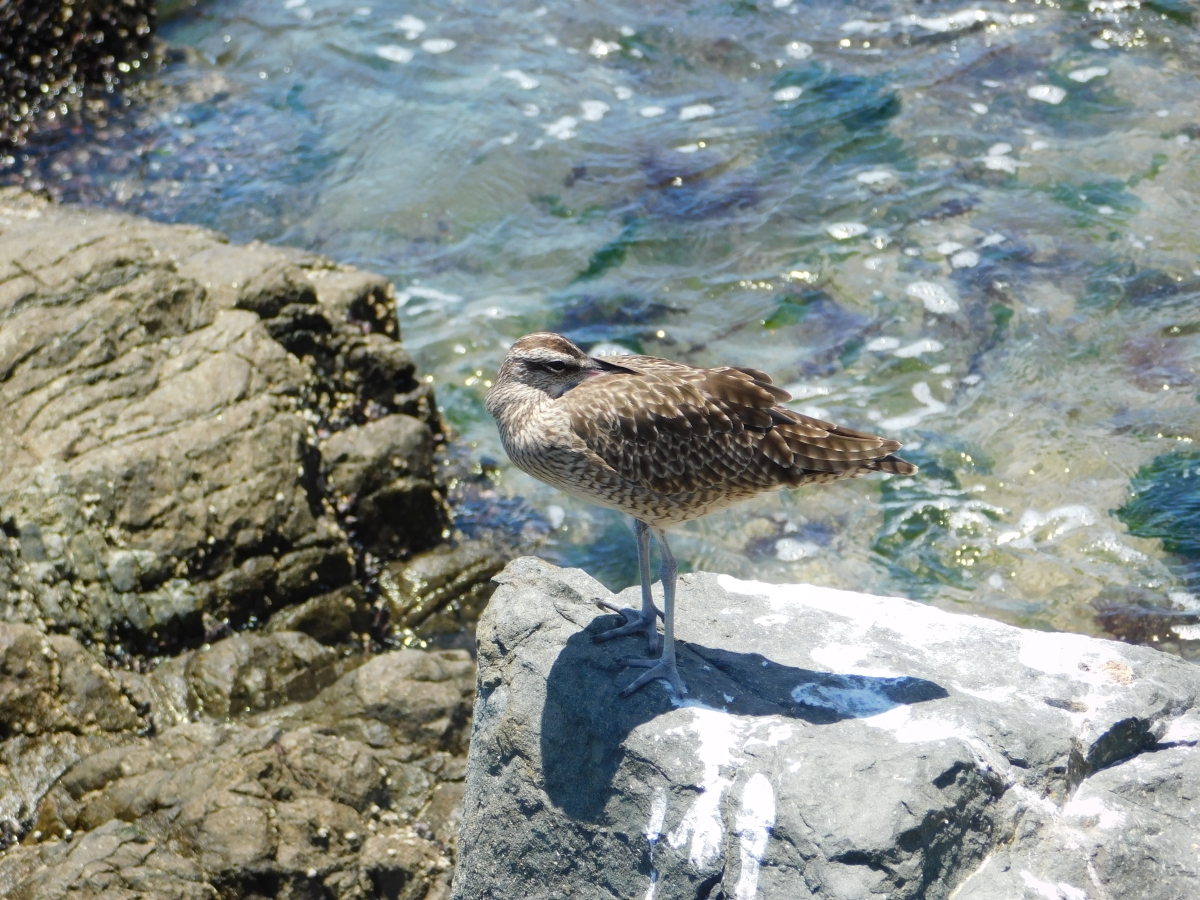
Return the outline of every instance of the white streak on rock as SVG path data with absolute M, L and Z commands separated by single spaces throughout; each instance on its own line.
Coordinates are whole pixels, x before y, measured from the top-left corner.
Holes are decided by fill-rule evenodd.
M 721 795 L 732 782 L 720 774 L 721 767 L 731 765 L 734 761 L 732 751 L 742 732 L 742 723 L 732 714 L 698 705 L 691 706 L 693 717 L 690 728 L 700 739 L 697 756 L 703 767 L 703 774 L 699 784 L 700 794 L 678 825 L 668 836 L 670 846 L 677 849 L 690 842 L 689 861 L 698 868 L 703 868 L 722 851 L 724 833 L 720 805 Z
M 768 779 L 762 773 L 755 773 L 747 782 L 742 794 L 742 807 L 736 821 L 736 829 L 740 839 L 741 870 L 734 892 L 734 900 L 751 900 L 756 896 L 760 866 L 775 822 L 776 809 L 774 792 Z
M 967 738 L 965 732 L 956 724 L 936 716 L 931 716 L 918 718 L 914 717 L 912 707 L 905 705 L 900 705 L 880 714 L 863 719 L 864 723 L 891 732 L 899 743 L 920 743 L 940 741 L 953 738 Z

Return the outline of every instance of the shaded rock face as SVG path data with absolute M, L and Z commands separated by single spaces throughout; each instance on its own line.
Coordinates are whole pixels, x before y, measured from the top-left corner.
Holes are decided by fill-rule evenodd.
M 0 148 L 20 142 L 36 120 L 44 116 L 53 119 L 64 114 L 57 106 L 76 107 L 84 89 L 111 91 L 132 78 L 151 58 L 157 5 L 151 0 L 21 0 L 0 4 Z
M 307 601 L 308 613 L 289 625 L 336 640 L 361 625 L 363 596 L 353 588 L 357 547 L 387 559 L 433 547 L 443 540 L 449 517 L 433 475 L 431 447 L 440 428 L 430 386 L 417 381 L 414 363 L 400 344 L 387 281 L 309 254 L 259 245 L 230 246 L 217 234 L 190 226 L 164 226 L 128 216 L 52 206 L 27 194 L 0 190 L 0 621 L 33 622 L 95 640 L 121 641 L 142 649 L 166 648 L 213 633 L 212 623 L 240 625 Z
M 631 637 L 598 646 L 591 636 L 618 621 L 593 605 L 611 594 L 585 574 L 521 558 L 497 577 L 500 585 L 479 624 L 479 675 L 454 896 L 464 898 L 791 898 L 1176 898 L 1193 894 L 1200 872 L 1194 846 L 1200 838 L 1196 777 L 1200 770 L 1200 669 L 1146 649 L 1073 635 L 1032 632 L 977 618 L 952 615 L 911 602 L 806 586 L 773 586 L 702 574 L 681 576 L 679 603 L 680 671 L 690 690 L 681 706 L 657 683 L 624 700 L 617 693 L 638 674 L 617 660 L 644 654 L 644 640 Z M 636 608 L 635 588 L 621 598 Z
M 9 727 L 0 746 L 0 828 L 10 840 L 24 833 L 23 842 L 0 855 L 0 892 L 7 898 L 118 896 L 197 898 L 260 896 L 437 898 L 448 895 L 475 667 L 466 652 L 403 650 L 352 663 L 303 634 L 237 635 L 201 650 L 186 653 L 147 675 L 105 671 L 72 637 L 44 635 L 28 625 L 0 625 L 0 719 Z

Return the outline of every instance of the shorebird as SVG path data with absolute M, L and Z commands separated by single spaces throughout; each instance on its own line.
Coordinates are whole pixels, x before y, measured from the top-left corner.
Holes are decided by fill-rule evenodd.
M 645 631 L 651 657 L 622 660 L 625 665 L 648 669 L 621 692 L 626 697 L 654 679 L 665 679 L 680 698 L 686 691 L 678 672 L 674 639 L 674 615 L 677 566 L 666 539 L 666 530 L 763 492 L 856 477 L 872 472 L 909 475 L 918 467 L 892 454 L 902 446 L 898 442 L 805 416 L 781 405 L 792 398 L 763 372 L 745 367 L 701 368 L 661 358 L 634 355 L 593 358 L 568 339 L 555 333 L 532 333 L 513 343 L 486 398 L 486 408 L 495 419 L 507 454 L 516 466 L 547 484 L 595 504 L 627 513 L 635 519 L 642 597 L 641 611 L 600 603 L 625 618 L 625 624 L 595 636 L 598 642 Z M 649 555 L 651 531 L 660 546 L 664 628 L 662 654 L 658 656 L 657 608 L 652 601 Z

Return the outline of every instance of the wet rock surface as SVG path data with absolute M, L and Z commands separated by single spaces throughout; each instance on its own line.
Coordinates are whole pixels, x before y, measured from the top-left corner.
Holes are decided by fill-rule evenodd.
M 449 896 L 476 666 L 464 649 L 392 649 L 451 634 L 443 643 L 469 647 L 471 627 L 503 562 L 480 540 L 446 544 L 450 521 L 434 455 L 444 436 L 431 389 L 400 342 L 391 286 L 385 279 L 306 253 L 254 244 L 236 247 L 209 230 L 55 205 L 33 195 L 0 189 L 0 896 L 19 898 L 109 897 L 224 898 L 261 896 L 433 898 Z
M 1187 897 L 1199 873 L 1193 848 L 1200 835 L 1195 776 L 1200 763 L 1200 675 L 1194 666 L 1151 650 L 1075 635 L 1027 631 L 979 618 L 952 615 L 908 601 L 798 585 L 768 585 L 703 574 L 681 576 L 679 603 L 680 671 L 690 691 L 679 706 L 659 682 L 624 700 L 617 692 L 637 675 L 618 661 L 645 652 L 638 637 L 596 645 L 591 636 L 617 620 L 593 604 L 612 595 L 586 574 L 523 558 L 509 565 L 479 625 L 479 679 L 454 897 L 757 897 L 900 898 Z M 621 598 L 636 607 L 636 588 Z

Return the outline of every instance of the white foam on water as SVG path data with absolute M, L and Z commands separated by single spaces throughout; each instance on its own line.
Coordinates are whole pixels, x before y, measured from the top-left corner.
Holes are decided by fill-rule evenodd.
M 680 153 L 689 154 L 697 152 L 701 149 L 698 144 L 693 143 L 674 147 L 675 151 Z
M 395 29 L 404 33 L 406 38 L 410 40 L 414 40 L 426 30 L 426 23 L 422 20 L 409 14 L 407 14 L 392 22 Z
M 735 829 L 739 836 L 741 869 L 734 891 L 734 900 L 753 900 L 757 893 L 760 866 L 775 822 L 776 812 L 775 794 L 769 781 L 762 773 L 756 773 L 748 779 L 743 791 L 741 809 L 735 821 Z
M 951 257 L 950 262 L 953 268 L 972 268 L 978 265 L 980 261 L 979 254 L 972 250 L 962 250 Z
M 944 349 L 944 345 L 935 339 L 929 338 L 924 338 L 902 347 L 895 350 L 893 356 L 900 358 L 913 358 L 926 353 L 930 353 L 939 352 Z
M 912 23 L 932 32 L 941 33 L 960 30 L 988 20 L 991 16 L 986 12 L 980 9 L 967 9 L 946 16 L 928 17 L 922 17 L 914 15 L 905 16 L 902 21 Z
M 826 226 L 825 231 L 831 236 L 838 240 L 844 240 L 860 236 L 864 234 L 869 230 L 867 225 L 857 222 L 838 222 Z
M 1067 93 L 1063 88 L 1051 85 L 1040 84 L 1029 87 L 1026 92 L 1028 96 L 1032 99 L 1054 105 L 1061 103 L 1066 98 Z
M 898 338 L 887 336 L 882 336 L 872 340 L 865 345 L 865 349 L 872 352 L 885 352 L 897 349 L 901 343 Z
M 397 308 L 401 308 L 413 298 L 425 299 L 433 301 L 440 305 L 458 304 L 464 299 L 459 295 L 441 291 L 433 288 L 420 286 L 410 286 L 397 295 L 395 302 Z
M 782 561 L 792 562 L 815 556 L 820 553 L 820 549 L 817 545 L 810 542 L 804 542 L 791 538 L 786 537 L 778 540 L 774 546 L 775 557 Z
M 801 60 L 807 58 L 813 54 L 813 47 L 805 42 L 799 41 L 791 41 L 786 45 L 785 50 L 786 54 L 791 58 Z
M 985 115 L 989 112 L 989 108 L 986 104 L 979 102 L 973 102 L 969 104 L 969 108 L 978 115 Z
M 562 506 L 556 505 L 551 505 L 546 508 L 546 513 L 549 524 L 553 530 L 557 530 L 563 523 L 565 519 L 565 510 Z
M 607 57 L 611 53 L 616 52 L 620 50 L 620 46 L 617 42 L 605 41 L 596 37 L 591 43 L 588 50 L 589 54 L 598 59 Z
M 888 32 L 892 24 L 888 21 L 872 21 L 856 19 L 847 21 L 841 25 L 839 30 L 848 34 L 859 34 L 863 35 L 882 34 Z
M 457 46 L 456 42 L 450 39 L 442 38 L 436 38 L 423 41 L 420 47 L 426 52 L 435 55 L 443 54 L 453 49 Z
M 1002 532 L 996 539 L 997 545 L 1010 544 L 1015 547 L 1030 548 L 1034 547 L 1034 534 L 1047 526 L 1053 527 L 1041 540 L 1054 541 L 1080 528 L 1092 526 L 1098 522 L 1098 515 L 1088 507 L 1076 504 L 1055 507 L 1044 513 L 1034 509 L 1026 510 L 1022 515 L 1015 531 Z
M 880 184 L 895 179 L 894 173 L 886 170 L 871 170 L 857 175 L 856 180 L 863 184 L 872 185 Z
M 997 233 L 993 233 L 986 236 L 978 245 L 980 248 L 984 248 L 996 245 L 1003 242 L 1008 239 L 1006 237 Z
M 711 116 L 715 114 L 716 110 L 712 105 L 705 103 L 700 103 L 686 106 L 681 109 L 678 118 L 685 121 Z
M 599 100 L 587 100 L 581 102 L 581 117 L 586 121 L 600 121 L 611 108 L 607 103 Z
M 938 244 L 936 248 L 937 252 L 948 256 L 964 248 L 964 245 L 953 241 L 947 241 Z
M 375 54 L 379 57 L 389 61 L 402 64 L 410 62 L 414 56 L 414 52 L 410 49 L 399 45 L 383 45 L 375 48 Z
M 501 76 L 516 83 L 519 88 L 523 90 L 534 90 L 541 84 L 537 79 L 530 76 L 518 69 L 512 69 L 501 72 Z
M 663 107 L 655 105 L 642 107 L 639 111 L 640 115 L 646 118 L 651 118 L 663 115 L 667 110 Z
M 918 281 L 908 285 L 905 289 L 905 293 L 912 298 L 921 300 L 925 308 L 930 312 L 937 315 L 957 313 L 960 308 L 959 304 L 951 295 L 947 289 L 935 283 L 926 281 Z
M 632 98 L 633 92 L 630 88 L 623 86 L 618 86 L 614 88 L 614 94 L 617 99 L 624 101 Z
M 929 384 L 923 381 L 912 386 L 912 395 L 923 407 L 906 414 L 879 421 L 880 427 L 891 430 L 900 430 L 913 427 L 929 416 L 943 413 L 947 408 L 946 404 L 933 398 Z
M 797 99 L 803 94 L 803 89 L 797 86 L 788 86 L 775 91 L 772 95 L 773 99 L 778 102 L 789 102 Z
M 284 5 L 284 9 L 294 9 L 305 5 L 306 0 L 285 0 Z
M 1014 174 L 1021 168 L 1029 167 L 1029 164 L 1015 159 L 1006 155 L 1004 156 L 987 156 L 982 159 L 985 168 L 994 171 L 1002 171 L 1010 174 Z
M 1072 80 L 1081 83 L 1086 83 L 1096 78 L 1107 76 L 1110 72 L 1106 67 L 1100 66 L 1092 66 L 1083 68 L 1069 72 L 1068 77 Z
M 576 134 L 575 128 L 578 123 L 574 117 L 570 116 L 564 116 L 550 124 L 544 127 L 548 136 L 553 137 L 559 140 L 567 140 L 573 138 Z

